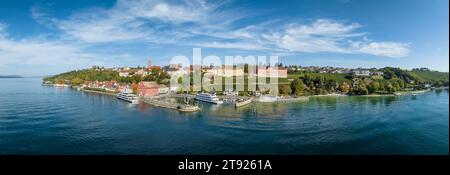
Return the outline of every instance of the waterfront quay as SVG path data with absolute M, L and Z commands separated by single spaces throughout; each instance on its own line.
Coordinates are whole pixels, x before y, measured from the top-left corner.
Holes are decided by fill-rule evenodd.
M 179 109 L 180 106 L 181 105 L 175 102 L 172 102 L 164 100 L 161 100 L 161 98 L 141 98 L 140 100 L 145 103 L 152 105 L 156 107 L 161 107 L 171 109 Z
M 167 95 L 164 95 L 152 98 L 150 97 L 144 97 L 140 98 L 141 101 L 145 103 L 156 107 L 160 107 L 170 109 L 177 110 L 181 112 L 195 112 L 201 109 L 197 106 L 195 106 L 187 104 L 181 104 L 177 102 L 168 100 L 166 99 L 170 98 L 169 94 L 165 94 Z

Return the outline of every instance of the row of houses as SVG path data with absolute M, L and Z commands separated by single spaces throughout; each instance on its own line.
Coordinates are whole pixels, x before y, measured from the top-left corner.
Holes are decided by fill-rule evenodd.
M 141 97 L 148 97 L 160 95 L 169 93 L 171 90 L 168 86 L 160 84 L 156 84 L 158 83 L 154 81 L 144 81 L 140 82 L 136 85 L 137 95 Z M 101 89 L 106 91 L 113 92 L 119 92 L 125 89 L 126 88 L 133 88 L 134 85 L 131 84 L 121 83 L 114 81 L 85 81 L 82 85 L 83 88 Z M 177 89 L 172 89 L 175 90 Z
M 353 69 L 338 67 L 324 66 L 326 67 L 314 66 L 307 66 L 305 67 L 292 65 L 287 67 L 288 70 L 292 72 L 301 71 L 311 72 L 322 73 L 327 73 L 346 74 L 353 74 L 357 76 L 373 76 L 377 75 L 382 76 L 384 72 L 378 71 L 375 70 L 377 69 L 367 69 L 361 68 Z
M 323 67 L 317 66 L 304 66 L 306 67 L 292 65 L 287 67 L 287 69 L 290 71 L 296 72 L 297 71 L 317 72 L 318 73 L 351 73 L 352 70 L 348 68 L 336 67 L 327 66 Z
M 191 65 L 188 67 L 182 67 L 181 64 L 173 64 L 163 67 L 163 71 L 171 76 L 176 75 L 183 75 L 195 70 L 200 70 L 204 73 L 207 73 L 215 77 L 222 77 L 243 76 L 247 75 L 249 76 L 272 77 L 287 77 L 287 69 L 283 67 L 258 67 L 256 70 L 252 71 L 253 73 L 249 75 L 245 73 L 243 67 L 225 66 L 226 65 L 220 66 L 209 66 Z
M 220 77 L 245 76 L 246 74 L 243 68 L 241 68 L 230 66 L 224 66 L 220 67 L 208 68 L 204 72 L 209 73 L 214 76 Z M 264 68 L 257 67 L 255 71 L 251 71 L 252 73 L 246 75 L 249 76 L 269 77 L 278 78 L 286 78 L 287 76 L 287 69 L 280 67 L 274 68 L 276 67 L 262 67 Z
M 384 72 L 378 71 L 375 70 L 377 69 L 367 69 L 361 68 L 353 69 L 337 67 L 325 66 L 326 67 L 312 66 L 307 66 L 305 67 L 292 65 L 287 67 L 288 71 L 293 72 L 302 71 L 320 73 L 326 73 L 345 74 L 353 74 L 357 76 L 382 76 Z
M 83 88 L 88 88 L 101 89 L 112 92 L 118 92 L 128 87 L 129 86 L 125 83 L 121 83 L 114 81 L 85 81 L 82 85 Z
M 371 71 L 370 69 L 356 68 L 358 69 L 353 69 L 352 72 L 354 75 L 359 76 L 383 76 L 384 74 L 383 72 L 379 71 Z

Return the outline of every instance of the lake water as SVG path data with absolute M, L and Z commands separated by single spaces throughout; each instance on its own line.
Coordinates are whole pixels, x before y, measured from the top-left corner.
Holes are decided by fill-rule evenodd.
M 195 113 L 181 113 L 177 111 L 154 107 L 145 104 L 131 105 L 110 96 L 79 92 L 69 88 L 42 87 L 40 79 L 26 78 L 22 79 L 0 79 L 0 154 L 449 154 L 449 90 L 437 90 L 415 96 L 387 97 L 313 97 L 308 102 L 258 103 L 237 110 L 231 105 L 213 105 L 201 103 L 202 111 Z

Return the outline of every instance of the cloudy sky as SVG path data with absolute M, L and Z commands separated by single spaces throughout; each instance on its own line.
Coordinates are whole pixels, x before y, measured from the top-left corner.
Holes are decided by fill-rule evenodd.
M 131 66 L 144 65 L 149 57 L 158 65 L 167 64 L 173 56 L 180 55 L 192 56 L 192 48 L 197 47 L 202 48 L 202 56 L 217 55 L 222 57 L 226 55 L 278 55 L 281 61 L 286 64 L 350 67 L 378 67 L 391 66 L 404 68 L 427 67 L 436 70 L 448 72 L 449 68 L 449 12 L 447 0 L 333 0 L 252 1 L 246 0 L 212 1 L 194 0 L 186 1 L 138 0 L 80 0 L 74 1 L 23 0 L 19 1 L 0 1 L 0 75 L 8 75 L 12 74 L 30 76 L 50 75 L 74 69 L 88 68 L 93 65 L 112 66 Z

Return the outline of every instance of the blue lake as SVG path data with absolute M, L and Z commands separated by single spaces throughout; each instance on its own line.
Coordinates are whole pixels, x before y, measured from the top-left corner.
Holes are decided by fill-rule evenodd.
M 202 111 L 194 113 L 184 113 L 167 109 L 153 107 L 146 104 L 130 105 L 111 96 L 80 92 L 69 88 L 46 87 L 41 85 L 41 79 L 33 78 L 0 79 L 0 154 L 449 154 L 449 89 L 431 91 L 417 96 L 383 97 L 312 97 L 308 102 L 256 103 L 237 110 L 231 105 L 214 105 L 201 103 Z

